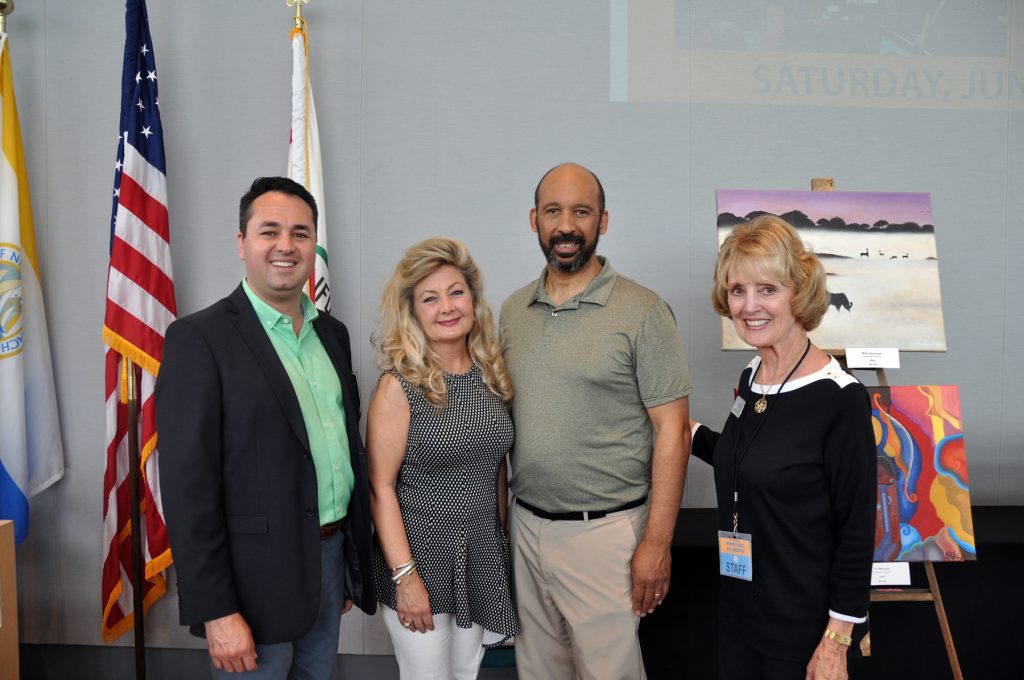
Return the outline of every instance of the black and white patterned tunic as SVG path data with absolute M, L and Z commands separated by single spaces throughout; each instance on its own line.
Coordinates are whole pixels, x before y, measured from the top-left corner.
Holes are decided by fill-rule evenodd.
M 400 381 L 412 411 L 406 450 L 396 479 L 396 492 L 410 548 L 429 595 L 432 613 L 453 614 L 457 625 L 466 629 L 475 623 L 485 628 L 484 645 L 495 645 L 520 632 L 511 592 L 511 571 L 508 542 L 498 516 L 497 477 L 499 467 L 513 443 L 514 429 L 507 405 L 484 385 L 480 369 L 475 363 L 467 374 L 444 376 L 448 391 L 446 407 L 440 409 L 429 403 L 421 392 L 395 371 L 388 371 Z M 378 601 L 396 610 L 395 589 L 382 551 L 375 543 L 374 562 Z

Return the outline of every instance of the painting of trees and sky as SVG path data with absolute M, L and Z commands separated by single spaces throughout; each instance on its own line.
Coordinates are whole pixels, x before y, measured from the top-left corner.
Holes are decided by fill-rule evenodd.
M 718 236 L 720 245 L 735 227 L 767 212 L 779 216 L 795 227 L 808 247 L 819 257 L 826 268 L 830 305 L 819 328 L 810 333 L 812 340 L 825 350 L 852 347 L 894 347 L 904 351 L 946 351 L 946 347 L 934 226 L 929 193 L 775 191 L 717 189 Z M 722 349 L 749 349 L 738 337 L 729 318 L 722 321 Z

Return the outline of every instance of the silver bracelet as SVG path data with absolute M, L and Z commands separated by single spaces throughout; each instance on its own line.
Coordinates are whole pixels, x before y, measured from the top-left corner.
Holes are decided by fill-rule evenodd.
M 401 585 L 401 579 L 411 573 L 416 569 L 415 561 L 401 566 L 398 571 L 392 574 L 391 579 L 395 585 Z
M 402 570 L 410 566 L 415 564 L 415 559 L 411 557 L 408 562 L 401 564 L 391 568 L 391 573 L 393 574 Z

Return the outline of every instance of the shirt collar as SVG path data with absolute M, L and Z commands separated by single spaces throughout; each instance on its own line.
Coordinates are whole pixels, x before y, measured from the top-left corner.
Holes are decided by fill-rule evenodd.
M 585 289 L 578 297 L 580 303 L 590 303 L 604 306 L 610 297 L 617 275 L 606 258 L 602 256 L 596 256 L 602 267 L 601 271 L 590 281 Z M 548 268 L 546 265 L 538 280 L 535 290 L 528 303 L 543 302 L 550 305 L 552 302 L 546 290 L 546 279 L 548 275 Z
M 243 278 L 242 287 L 254 309 L 261 324 L 268 328 L 273 328 L 289 317 L 274 308 L 256 294 L 248 284 L 247 280 Z M 313 321 L 319 316 L 319 312 L 306 294 L 302 291 L 300 299 L 300 306 L 302 310 L 304 325 Z

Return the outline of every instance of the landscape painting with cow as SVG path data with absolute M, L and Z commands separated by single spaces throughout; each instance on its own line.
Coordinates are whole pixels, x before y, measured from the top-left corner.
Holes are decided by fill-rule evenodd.
M 825 350 L 853 347 L 894 347 L 904 351 L 946 351 L 946 345 L 930 193 L 717 190 L 718 236 L 720 245 L 733 228 L 765 213 L 777 215 L 794 226 L 807 246 L 819 257 L 826 268 L 830 305 L 820 327 L 809 334 L 813 341 Z M 722 319 L 722 349 L 750 349 L 737 335 L 730 320 Z

